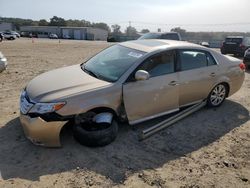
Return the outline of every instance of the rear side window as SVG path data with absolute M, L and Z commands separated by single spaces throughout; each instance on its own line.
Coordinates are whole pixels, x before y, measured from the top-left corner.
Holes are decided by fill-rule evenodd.
M 207 58 L 205 53 L 197 51 L 181 50 L 179 55 L 181 64 L 181 69 L 182 71 L 187 70 L 198 68 L 205 67 L 207 66 Z
M 205 54 L 207 55 L 207 65 L 209 66 L 218 64 L 215 62 L 215 60 L 210 53 Z
M 161 53 L 153 56 L 144 61 L 144 63 L 137 69 L 139 70 L 143 70 L 147 71 L 150 75 L 150 77 L 154 77 L 159 76 L 166 74 L 169 74 L 174 72 L 174 51 L 169 51 L 167 52 Z
M 214 59 L 211 54 L 203 51 L 189 50 L 181 50 L 179 51 L 180 69 L 182 71 L 194 69 L 210 66 L 212 65 L 216 65 L 216 63 Z

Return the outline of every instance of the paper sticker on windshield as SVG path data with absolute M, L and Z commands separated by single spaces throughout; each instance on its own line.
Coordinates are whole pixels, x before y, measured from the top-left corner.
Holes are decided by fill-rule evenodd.
M 143 56 L 144 55 L 139 53 L 133 52 L 129 52 L 129 54 L 128 55 L 132 57 L 139 58 Z

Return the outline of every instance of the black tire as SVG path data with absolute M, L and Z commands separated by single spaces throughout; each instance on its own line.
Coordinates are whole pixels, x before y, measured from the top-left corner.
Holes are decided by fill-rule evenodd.
M 219 83 L 221 84 L 216 85 L 211 91 L 207 99 L 207 106 L 210 107 L 219 107 L 224 101 L 228 94 L 229 89 L 227 85 L 223 83 Z M 220 93 L 219 90 L 217 95 L 216 93 L 216 88 L 217 90 L 220 88 L 222 89 Z M 218 97 L 218 101 L 216 103 L 215 99 L 216 101 L 215 97 Z
M 118 125 L 115 119 L 113 119 L 111 124 L 103 123 L 97 126 L 104 127 L 106 128 L 92 130 L 88 127 L 92 125 L 89 125 L 75 124 L 73 128 L 73 133 L 74 137 L 80 144 L 91 147 L 99 147 L 107 145 L 114 141 L 117 136 L 118 132 Z

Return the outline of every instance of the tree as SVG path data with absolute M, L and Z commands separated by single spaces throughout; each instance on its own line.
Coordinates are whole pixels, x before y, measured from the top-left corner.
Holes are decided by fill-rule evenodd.
M 83 22 L 79 20 L 75 20 L 69 19 L 70 20 L 66 20 L 66 25 L 70 27 L 84 27 L 85 26 Z
M 90 24 L 92 23 L 83 19 L 80 21 L 83 23 L 84 27 L 91 27 L 92 25 Z
M 177 28 L 173 28 L 169 31 L 174 32 L 176 32 L 181 34 L 186 33 L 186 30 L 179 27 L 175 27 Z
M 141 33 L 149 33 L 151 31 L 148 29 L 143 29 L 142 28 Z
M 98 28 L 103 29 L 109 32 L 110 32 L 110 27 L 105 23 L 101 23 L 103 22 L 99 23 L 92 23 L 92 25 L 94 28 Z
M 56 16 L 52 16 L 54 17 L 50 18 L 50 22 L 49 25 L 52 26 L 66 26 L 66 21 L 62 18 Z
M 48 26 L 49 24 L 45 19 L 41 19 L 40 21 L 39 19 L 38 25 L 41 26 Z
M 137 35 L 137 31 L 134 27 L 130 26 L 128 26 L 125 31 L 125 32 L 127 35 L 128 36 L 133 36 Z
M 121 30 L 120 32 L 121 26 L 117 24 L 111 26 L 113 30 L 113 33 L 116 34 L 121 34 Z

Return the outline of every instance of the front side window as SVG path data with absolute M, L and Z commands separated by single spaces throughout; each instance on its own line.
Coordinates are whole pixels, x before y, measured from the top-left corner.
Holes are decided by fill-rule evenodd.
M 143 56 L 147 52 L 144 52 L 130 48 L 125 47 L 120 45 L 114 45 L 104 50 L 95 56 L 93 57 L 84 64 L 81 65 L 82 69 L 89 74 L 98 78 L 99 79 L 105 80 L 110 82 L 114 82 L 118 80 L 133 64 L 134 62 Z
M 143 70 L 147 71 L 150 75 L 150 77 L 154 77 L 159 76 L 166 74 L 169 74 L 174 72 L 174 51 L 170 51 L 162 53 L 155 55 L 154 55 L 146 60 L 144 62 L 138 69 L 139 70 Z
M 160 33 L 148 33 L 146 34 L 145 34 L 139 38 L 139 40 L 144 39 L 158 39 L 162 36 L 161 35 Z
M 167 33 L 169 34 L 164 34 L 162 35 L 162 39 L 175 40 L 179 40 L 179 38 L 178 34 L 172 33 Z

